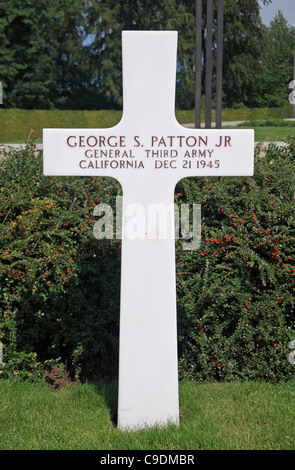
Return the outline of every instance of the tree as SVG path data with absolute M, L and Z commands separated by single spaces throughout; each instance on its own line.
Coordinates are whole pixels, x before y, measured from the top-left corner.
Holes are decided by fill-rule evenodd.
M 290 91 L 287 86 L 292 79 L 293 75 L 294 45 L 295 33 L 295 28 L 288 24 L 281 11 L 279 11 L 272 21 L 267 29 L 266 36 L 267 40 L 262 59 L 264 69 L 263 76 L 264 74 L 263 86 L 264 106 L 284 106 L 288 101 L 288 95 Z
M 83 10 L 84 0 L 65 1 L 53 0 L 49 2 L 44 0 L 6 0 L 0 2 L 0 39 L 1 43 L 0 58 L 0 75 L 3 85 L 4 95 L 3 106 L 25 108 L 29 109 L 40 108 L 69 107 L 72 96 L 76 93 L 77 86 L 81 81 L 79 77 L 82 66 L 82 44 L 84 35 L 83 26 Z
M 149 0 L 60 0 L 0 0 L 0 79 L 3 83 L 4 107 L 59 109 L 101 109 L 122 107 L 122 79 L 121 30 L 178 30 L 178 41 L 176 108 L 189 109 L 194 108 L 195 81 L 195 0 L 160 0 L 156 3 Z M 265 46 L 265 31 L 260 18 L 258 0 L 225 0 L 224 23 L 224 104 L 230 107 L 242 103 L 248 106 L 258 106 L 263 104 L 263 76 L 262 53 Z M 216 14 L 213 19 L 213 50 L 216 51 Z M 203 45 L 206 35 L 206 8 L 203 8 Z M 213 82 L 215 78 L 215 65 L 213 61 Z M 266 5 L 271 0 L 265 0 Z
M 0 4 L 0 39 L 1 43 L 0 58 L 0 74 L 3 85 L 4 93 L 4 107 L 30 107 L 31 103 L 38 97 L 39 101 L 46 107 L 49 105 L 47 87 L 51 80 L 51 65 L 48 59 L 44 61 L 44 56 L 38 57 L 38 24 L 44 24 L 44 8 L 36 9 L 31 3 L 18 1 L 2 1 Z
M 90 27 L 90 31 L 94 38 L 90 49 L 93 63 L 92 72 L 95 77 L 95 83 L 104 99 L 104 104 L 109 107 L 122 107 L 121 70 L 121 31 L 125 29 L 138 30 L 144 29 L 148 30 L 175 29 L 179 32 L 178 50 L 176 107 L 184 109 L 191 109 L 194 105 L 195 60 L 195 0 L 162 0 L 156 3 L 149 0 L 133 0 L 125 1 L 103 0 L 98 2 L 93 0 L 88 2 L 87 16 Z M 259 104 L 260 94 L 260 88 L 257 81 L 257 76 L 261 76 L 262 70 L 260 59 L 263 47 L 264 28 L 260 16 L 258 0 L 226 0 L 224 18 L 224 83 L 225 103 L 229 106 L 242 102 L 247 105 L 252 106 Z M 216 13 L 213 20 L 213 47 L 216 51 Z M 206 8 L 203 8 L 203 45 L 205 41 Z M 213 75 L 215 72 L 215 62 L 214 66 Z M 99 70 L 95 69 L 99 65 Z
M 121 40 L 121 30 L 175 30 L 179 31 L 178 56 L 178 86 L 186 89 L 188 107 L 193 107 L 194 76 L 193 72 L 194 44 L 194 15 L 192 10 L 188 9 L 186 2 L 170 0 L 161 0 L 155 3 L 148 0 L 133 0 L 125 1 L 104 0 L 100 1 L 89 1 L 87 9 L 88 24 L 90 25 L 89 32 L 93 39 L 89 49 L 91 55 L 93 83 L 97 86 L 104 107 L 122 107 Z
M 223 87 L 225 97 L 224 102 L 226 106 L 232 107 L 240 103 L 250 107 L 259 106 L 261 103 L 261 85 L 263 69 L 261 62 L 262 51 L 265 46 L 265 28 L 260 17 L 259 6 L 257 0 L 226 0 L 225 5 L 224 28 L 224 46 L 223 69 L 224 70 Z

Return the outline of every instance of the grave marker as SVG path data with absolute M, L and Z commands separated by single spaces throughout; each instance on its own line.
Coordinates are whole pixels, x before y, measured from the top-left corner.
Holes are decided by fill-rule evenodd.
M 145 230 L 136 238 L 128 223 L 134 205 L 141 207 L 146 218 L 151 204 L 173 207 L 175 185 L 180 179 L 191 176 L 249 176 L 253 174 L 254 150 L 254 130 L 213 130 L 187 129 L 177 122 L 174 114 L 177 52 L 177 32 L 124 31 L 122 35 L 123 55 L 123 117 L 119 124 L 109 129 L 43 129 L 44 175 L 108 176 L 116 178 L 122 184 L 123 194 L 121 278 L 119 374 L 118 425 L 120 429 L 139 429 L 147 426 L 179 424 L 177 349 L 175 256 L 174 236 L 168 237 L 163 233 L 160 222 L 144 225 Z

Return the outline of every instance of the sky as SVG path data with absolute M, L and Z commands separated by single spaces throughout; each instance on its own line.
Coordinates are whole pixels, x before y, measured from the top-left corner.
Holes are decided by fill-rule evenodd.
M 272 0 L 271 4 L 263 6 L 262 0 L 258 0 L 261 7 L 260 13 L 264 24 L 268 26 L 270 22 L 274 17 L 277 13 L 280 10 L 287 21 L 290 25 L 295 27 L 295 0 Z

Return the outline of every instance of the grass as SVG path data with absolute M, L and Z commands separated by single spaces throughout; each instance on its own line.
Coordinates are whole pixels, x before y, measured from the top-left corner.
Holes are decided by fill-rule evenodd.
M 295 121 L 273 120 L 267 120 L 263 121 L 255 121 L 245 122 L 237 126 L 237 128 L 254 128 L 255 132 L 255 141 L 260 142 L 266 140 L 279 141 L 283 141 L 286 137 L 295 135 Z
M 115 382 L 108 384 L 89 384 L 52 391 L 44 384 L 30 384 L 14 380 L 1 379 L 0 384 L 1 403 L 0 408 L 0 450 L 257 450 L 295 450 L 295 435 L 294 431 L 295 413 L 295 382 L 272 384 L 264 382 L 208 383 L 180 382 L 180 427 L 170 426 L 163 429 L 156 428 L 132 432 L 123 432 L 118 430 L 112 419 L 116 415 L 117 386 Z
M 295 127 L 287 127 L 285 126 L 281 128 L 277 127 L 269 126 L 270 127 L 243 126 L 243 128 L 248 128 L 253 128 L 255 132 L 255 142 L 272 141 L 274 142 L 279 141 L 283 141 L 290 136 L 295 136 Z M 240 125 L 235 127 L 231 126 L 226 126 L 223 128 L 231 129 L 235 129 L 242 128 Z
M 257 127 L 259 128 L 255 128 L 255 141 L 257 142 L 261 142 L 265 140 L 276 141 L 283 141 L 286 137 L 295 135 L 295 128 L 289 127 L 278 128 L 276 127 Z

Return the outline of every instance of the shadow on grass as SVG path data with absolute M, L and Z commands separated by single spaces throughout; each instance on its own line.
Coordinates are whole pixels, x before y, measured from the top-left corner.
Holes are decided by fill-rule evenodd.
M 110 412 L 111 420 L 114 426 L 117 426 L 118 410 L 118 380 L 113 380 L 111 381 L 105 381 L 99 382 L 94 384 L 97 392 L 104 398 L 106 405 Z

